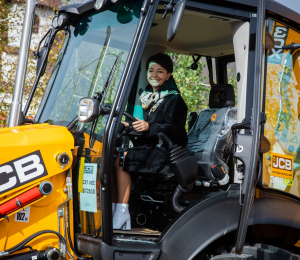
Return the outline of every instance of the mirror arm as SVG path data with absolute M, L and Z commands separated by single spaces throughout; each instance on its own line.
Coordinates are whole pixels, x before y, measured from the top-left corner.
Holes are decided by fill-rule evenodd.
M 39 55 L 39 50 L 38 52 L 41 43 L 46 36 L 51 32 L 49 40 L 46 39 L 45 46 L 46 44 L 49 45 L 44 47 L 47 47 L 47 52 L 43 59 L 41 67 L 36 77 L 30 93 L 23 111 L 21 116 L 23 116 L 25 120 L 25 118 L 29 109 L 30 104 L 32 100 L 37 87 L 39 82 L 39 80 L 42 74 L 43 70 L 42 68 L 43 68 L 48 58 L 48 55 L 51 49 L 53 42 L 58 31 L 65 30 L 63 29 L 55 29 L 54 31 L 51 29 L 50 28 L 47 34 L 46 34 L 40 42 L 36 53 L 38 53 L 35 55 Z
M 290 49 L 292 52 L 298 49 L 300 49 L 300 44 L 295 44 L 297 43 L 293 42 L 289 45 L 286 45 L 281 48 L 284 49 Z
M 111 113 L 111 108 L 106 108 L 102 106 L 101 105 L 99 110 L 100 110 L 99 116 L 102 115 L 107 115 Z M 114 117 L 118 115 L 119 113 L 120 112 L 116 111 L 115 110 Z M 124 114 L 126 113 L 125 111 Z
M 165 19 L 166 15 L 169 13 L 174 11 L 174 7 L 173 4 L 174 0 L 171 0 L 169 4 L 163 6 L 167 7 L 166 8 L 164 13 L 162 17 L 162 19 Z

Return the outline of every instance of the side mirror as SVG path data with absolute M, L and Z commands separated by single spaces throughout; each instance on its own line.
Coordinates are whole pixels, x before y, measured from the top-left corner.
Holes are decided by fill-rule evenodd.
M 269 49 L 273 49 L 275 46 L 275 40 L 271 34 L 267 31 L 266 30 L 265 41 L 265 48 L 269 50 Z
M 259 151 L 260 154 L 269 152 L 271 147 L 270 141 L 263 135 L 261 135 L 261 137 Z
M 100 104 L 98 100 L 93 98 L 82 98 L 79 103 L 78 117 L 78 121 L 81 122 L 91 122 L 100 115 Z
M 186 2 L 188 0 L 179 0 L 175 6 L 172 11 L 172 14 L 170 18 L 168 27 L 167 36 L 167 41 L 172 41 L 176 34 L 178 30 L 185 8 Z
M 41 69 L 41 73 L 40 76 L 42 77 L 44 74 L 46 69 L 47 63 L 48 54 L 47 47 L 42 47 L 40 51 L 39 52 L 37 59 L 36 71 L 36 75 L 38 75 L 38 74 Z M 42 66 L 43 64 L 43 60 L 46 59 L 44 63 L 44 66 Z

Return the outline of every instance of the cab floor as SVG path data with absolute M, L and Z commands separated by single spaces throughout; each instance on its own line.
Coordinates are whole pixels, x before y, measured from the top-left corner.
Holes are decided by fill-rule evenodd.
M 113 233 L 116 234 L 121 234 L 134 235 L 138 235 L 155 236 L 160 236 L 161 234 L 161 232 L 145 228 L 133 228 L 130 230 L 125 231 L 123 230 L 113 230 Z
M 113 239 L 118 242 L 122 242 L 120 241 L 127 242 L 145 243 L 149 243 L 153 244 L 157 242 L 159 237 L 161 234 L 161 232 L 145 228 L 131 228 L 133 229 L 127 231 L 119 230 L 113 230 L 114 236 L 113 234 Z

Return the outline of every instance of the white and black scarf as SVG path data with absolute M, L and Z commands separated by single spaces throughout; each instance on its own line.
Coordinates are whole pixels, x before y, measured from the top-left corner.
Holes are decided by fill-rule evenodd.
M 178 91 L 174 90 L 166 90 L 164 91 L 151 92 L 143 91 L 139 99 L 142 103 L 142 106 L 144 110 L 148 109 L 151 104 L 154 103 L 154 105 L 153 105 L 148 113 L 148 115 L 149 115 L 155 111 L 163 101 L 165 97 L 171 95 L 175 95 L 179 94 Z

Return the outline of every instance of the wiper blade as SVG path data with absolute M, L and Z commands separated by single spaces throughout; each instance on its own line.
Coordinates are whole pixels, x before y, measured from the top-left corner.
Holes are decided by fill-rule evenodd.
M 106 52 L 107 52 L 110 41 L 111 35 L 111 27 L 109 26 L 108 25 L 106 33 L 106 37 L 99 59 L 93 78 L 92 84 L 90 90 L 89 96 L 91 96 L 91 94 L 95 92 L 95 88 L 97 84 L 98 80 L 105 56 L 106 56 Z
M 109 76 L 107 78 L 102 91 L 100 94 L 100 98 L 101 98 L 100 102 L 100 106 L 103 105 L 104 102 L 110 86 L 115 74 L 117 68 L 121 60 L 121 58 L 123 54 L 123 52 L 120 52 L 115 61 L 113 65 L 111 70 L 110 71 Z
M 56 34 L 60 31 L 63 30 L 67 30 L 69 33 L 68 38 L 68 42 L 70 37 L 70 32 L 69 28 L 65 29 L 49 29 L 48 31 L 43 37 L 38 46 L 37 51 L 34 52 L 34 56 L 38 59 L 39 55 L 43 55 L 40 57 L 42 60 L 40 64 L 41 64 L 38 70 L 37 69 L 37 74 L 35 80 L 28 98 L 23 111 L 22 113 L 24 117 L 25 118 L 29 109 L 30 104 L 33 98 L 35 91 L 37 88 L 40 79 L 43 75 L 45 71 L 44 70 L 44 66 L 48 65 L 47 64 L 48 56 L 52 47 L 52 45 L 55 39 Z M 41 43 L 45 40 L 44 47 L 42 48 L 46 48 L 44 54 L 41 54 L 39 51 Z
M 67 126 L 66 126 L 68 130 L 72 129 L 76 124 L 78 121 L 78 115 L 76 115 L 70 122 Z
M 124 52 L 120 52 L 115 61 L 110 71 L 105 83 L 102 91 L 100 92 L 102 93 L 97 93 L 100 99 L 100 107 L 102 106 L 104 102 L 109 89 L 115 74 L 117 68 L 121 60 L 123 53 Z M 76 115 L 72 121 L 67 125 L 68 130 L 72 129 L 75 126 L 78 121 L 78 115 Z

